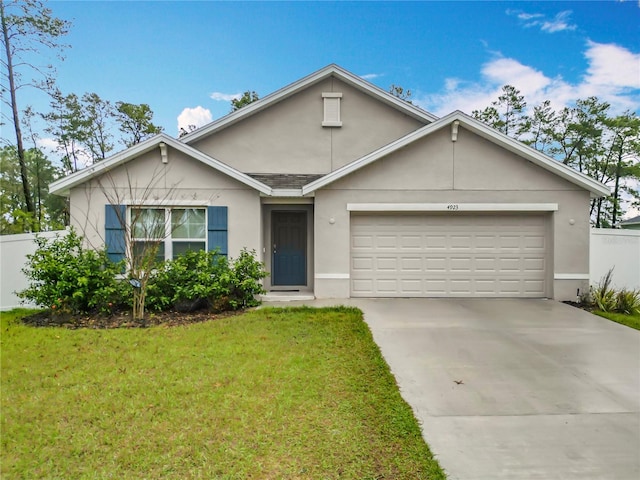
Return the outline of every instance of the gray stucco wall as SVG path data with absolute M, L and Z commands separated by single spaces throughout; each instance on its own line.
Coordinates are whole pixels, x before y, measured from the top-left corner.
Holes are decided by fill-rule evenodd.
M 245 173 L 281 173 L 326 174 L 419 128 L 423 123 L 397 110 L 374 99 L 351 86 L 333 78 L 329 78 L 298 93 L 266 109 L 195 142 L 192 146 Z M 339 92 L 343 94 L 341 101 L 341 113 L 342 127 L 322 127 L 323 115 L 322 92 Z
M 549 214 L 549 232 L 552 248 L 548 255 L 552 266 L 548 274 L 553 298 L 575 300 L 576 289 L 588 289 L 589 255 L 589 194 L 573 184 L 463 129 L 459 133 L 457 142 L 453 142 L 446 128 L 351 174 L 315 193 L 315 292 L 318 297 L 349 297 L 350 249 L 350 214 L 347 210 L 347 203 L 558 203 L 558 210 Z M 573 277 L 585 274 L 585 279 L 554 279 L 554 277 Z
M 228 206 L 228 240 L 230 257 L 237 257 L 242 248 L 255 249 L 262 261 L 261 223 L 262 218 L 259 192 L 173 149 L 169 149 L 168 164 L 162 164 L 159 150 L 150 152 L 99 177 L 71 190 L 70 198 L 71 210 L 71 224 L 84 236 L 88 245 L 99 248 L 104 242 L 105 204 L 152 205 L 205 207 L 215 205 Z

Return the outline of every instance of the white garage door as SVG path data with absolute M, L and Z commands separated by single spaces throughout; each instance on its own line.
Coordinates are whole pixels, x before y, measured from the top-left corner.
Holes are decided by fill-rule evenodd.
M 484 215 L 480 214 L 424 215 L 377 214 L 373 215 L 351 215 L 351 294 L 355 297 L 418 297 L 435 296 L 484 297 L 547 297 L 546 286 L 547 250 L 546 221 L 545 215 Z

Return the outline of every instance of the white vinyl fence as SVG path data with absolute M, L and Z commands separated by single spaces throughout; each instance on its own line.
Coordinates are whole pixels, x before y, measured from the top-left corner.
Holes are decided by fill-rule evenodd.
M 0 236 L 0 310 L 8 310 L 22 306 L 31 306 L 21 304 L 21 299 L 16 296 L 15 292 L 23 290 L 28 287 L 28 282 L 21 270 L 25 265 L 27 260 L 26 256 L 35 252 L 36 246 L 34 239 L 36 234 L 20 234 L 16 235 L 10 235 Z M 44 232 L 37 234 L 40 236 L 49 239 L 54 238 L 59 235 L 67 235 L 67 230 L 62 231 Z
M 591 285 L 597 284 L 608 271 L 613 267 L 612 280 L 613 286 L 617 288 L 640 289 L 640 230 L 618 229 L 592 229 L 590 243 L 590 281 Z
M 640 231 L 613 229 L 591 229 L 590 265 L 590 283 L 594 285 L 613 267 L 613 283 L 616 288 L 640 289 Z M 35 234 L 20 234 L 18 235 L 0 236 L 0 310 L 8 310 L 21 306 L 21 302 L 14 292 L 25 289 L 28 285 L 27 280 L 21 271 L 26 262 L 26 255 L 34 252 L 36 247 L 34 240 Z M 53 238 L 59 235 L 64 235 L 68 232 L 64 230 L 37 234 L 46 238 Z

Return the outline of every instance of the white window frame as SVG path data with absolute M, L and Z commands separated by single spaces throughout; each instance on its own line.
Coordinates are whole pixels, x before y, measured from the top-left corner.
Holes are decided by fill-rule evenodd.
M 164 261 L 173 260 L 173 246 L 174 242 L 185 242 L 183 243 L 193 242 L 204 243 L 204 250 L 208 251 L 208 218 L 206 206 L 180 205 L 171 206 L 161 205 L 130 205 L 127 209 L 127 221 L 129 226 L 132 248 L 136 242 L 143 242 L 160 241 L 164 246 Z M 173 238 L 172 213 L 175 210 L 200 210 L 204 212 L 204 234 L 203 238 Z M 135 237 L 132 210 L 164 210 L 164 233 L 161 239 L 148 237 Z

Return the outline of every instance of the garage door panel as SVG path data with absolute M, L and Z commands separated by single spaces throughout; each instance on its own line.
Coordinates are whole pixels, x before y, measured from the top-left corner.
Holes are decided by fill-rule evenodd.
M 399 281 L 395 279 L 391 279 L 385 278 L 387 279 L 379 279 L 376 283 L 376 289 L 381 295 L 390 294 L 395 294 L 398 290 L 398 285 Z
M 402 272 L 421 272 L 424 270 L 423 263 L 423 259 L 420 257 L 405 257 L 401 259 L 401 266 Z
M 397 241 L 397 237 L 394 235 L 379 235 L 375 237 L 375 245 L 377 249 L 382 250 L 386 249 L 389 250 L 395 250 L 398 248 Z
M 386 272 L 386 271 L 397 272 L 398 268 L 397 261 L 397 257 L 377 257 L 376 267 L 379 271 Z
M 475 272 L 486 274 L 495 272 L 497 269 L 497 265 L 498 259 L 492 257 L 488 257 L 476 256 L 475 259 Z
M 473 262 L 471 258 L 466 257 L 464 258 L 451 258 L 449 264 L 449 270 L 454 273 L 464 272 L 465 273 L 471 273 L 472 269 Z
M 402 235 L 400 239 L 400 247 L 404 250 L 421 250 L 423 247 L 423 238 L 419 235 Z
M 364 235 L 358 234 L 360 235 L 352 235 L 352 249 L 372 249 L 374 242 L 374 235 Z
M 374 260 L 372 257 L 352 257 L 352 269 L 355 271 L 360 271 L 368 273 L 372 273 L 374 270 L 373 266 Z
M 425 245 L 428 250 L 433 250 L 438 251 L 436 250 L 445 251 L 447 248 L 447 237 L 444 235 L 433 235 L 425 234 L 425 241 L 426 239 Z
M 401 292 L 410 296 L 422 294 L 421 293 L 423 290 L 422 280 L 418 279 L 403 279 L 400 283 Z
M 352 293 L 356 295 L 370 295 L 374 293 L 373 283 L 373 279 L 352 279 Z
M 544 297 L 546 293 L 547 244 L 546 237 L 546 221 L 543 215 L 520 216 L 512 215 L 462 215 L 454 216 L 426 215 L 358 215 L 352 216 L 351 268 L 352 296 L 513 296 Z
M 545 262 L 544 258 L 523 258 L 523 267 L 525 271 L 532 272 L 544 272 L 545 268 Z
M 450 238 L 449 249 L 454 250 L 459 250 L 470 251 L 472 248 L 472 239 L 471 235 L 451 235 Z
M 447 258 L 425 258 L 424 263 L 425 261 L 425 272 L 430 273 L 442 273 L 447 271 Z

